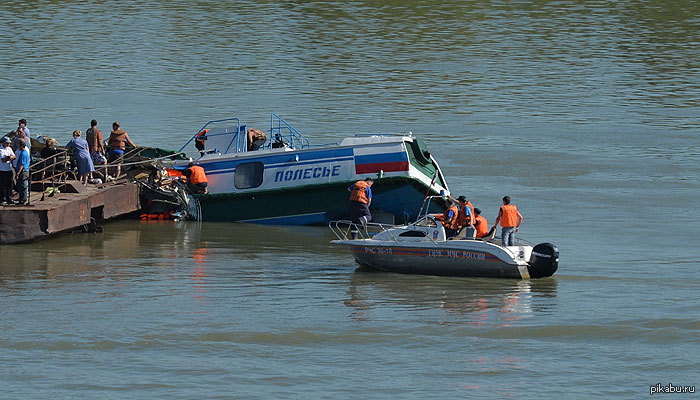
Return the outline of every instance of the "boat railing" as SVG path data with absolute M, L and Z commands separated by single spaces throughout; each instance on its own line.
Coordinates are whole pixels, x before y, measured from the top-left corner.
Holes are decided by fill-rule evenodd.
M 437 199 L 444 202 L 444 198 L 447 196 L 439 195 L 431 195 L 425 197 L 420 209 L 419 210 L 418 214 L 417 221 L 424 218 L 429 216 L 429 214 L 430 206 L 433 200 Z
M 228 119 L 213 120 L 209 121 L 200 129 L 177 151 L 181 152 L 199 136 L 201 132 L 211 129 L 205 133 L 207 146 L 209 150 L 205 152 L 215 151 L 224 154 L 231 152 L 238 152 L 245 151 L 246 145 L 245 125 L 241 126 L 239 118 L 226 118 Z M 223 128 L 209 128 L 210 126 L 223 122 L 235 122 L 235 126 Z
M 67 150 L 62 150 L 51 156 L 31 164 L 29 169 L 30 173 L 30 178 L 28 204 L 31 204 L 31 191 L 32 185 L 41 185 L 41 197 L 40 201 L 44 201 L 47 194 L 50 196 L 60 192 L 66 185 L 66 181 L 70 172 L 70 158 Z
M 412 132 L 408 132 L 404 134 L 400 133 L 357 133 L 353 136 L 358 137 L 413 137 L 413 136 Z
M 271 112 L 270 123 L 269 138 L 268 143 L 264 146 L 268 149 L 282 147 L 286 145 L 294 149 L 299 149 L 310 148 L 310 141 L 282 118 Z
M 329 221 L 328 227 L 339 240 L 350 240 L 359 239 L 366 240 L 381 232 L 387 232 L 397 244 L 399 239 L 388 229 L 395 227 L 391 225 L 376 223 L 357 224 L 351 221 L 345 220 L 339 220 L 337 221 Z

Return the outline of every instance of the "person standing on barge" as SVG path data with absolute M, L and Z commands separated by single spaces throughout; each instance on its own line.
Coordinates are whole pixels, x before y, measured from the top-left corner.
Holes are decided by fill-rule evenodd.
M 1 146 L 0 149 L 0 203 L 4 202 L 8 204 L 12 204 L 12 185 L 13 179 L 12 162 L 15 158 L 14 152 L 10 146 L 10 139 L 6 136 L 0 139 Z
M 112 125 L 113 129 L 108 140 L 109 148 L 109 152 L 108 161 L 111 163 L 117 160 L 118 164 L 116 170 L 115 179 L 119 178 L 121 171 L 121 163 L 123 159 L 125 148 L 125 143 L 127 143 L 133 147 L 136 147 L 129 137 L 126 131 L 120 129 L 120 123 L 115 121 Z
M 94 166 L 88 149 L 89 147 L 88 142 L 81 137 L 82 133 L 79 129 L 73 132 L 73 138 L 66 146 L 66 148 L 75 150 L 75 158 L 81 183 L 87 185 L 89 176 L 94 170 Z
M 27 150 L 25 141 L 21 140 L 18 143 L 18 150 L 16 154 L 15 164 L 16 178 L 16 185 L 15 189 L 19 194 L 18 204 L 22 205 L 27 204 L 29 193 L 29 176 L 30 158 L 29 151 Z
M 86 138 L 89 148 L 90 156 L 94 165 L 98 164 L 102 164 L 102 174 L 105 182 L 108 175 L 106 166 L 107 162 L 105 155 L 101 131 L 97 127 L 98 123 L 94 118 L 91 122 L 91 127 L 86 130 Z

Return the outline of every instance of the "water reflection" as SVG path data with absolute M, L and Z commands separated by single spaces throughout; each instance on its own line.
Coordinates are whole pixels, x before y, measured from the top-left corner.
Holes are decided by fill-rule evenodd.
M 330 239 L 325 229 L 316 227 L 277 227 L 224 223 L 203 223 L 125 220 L 104 224 L 104 234 L 65 233 L 42 241 L 25 244 L 0 247 L 0 279 L 53 278 L 69 277 L 74 280 L 101 279 L 107 274 L 117 278 L 121 274 L 145 274 L 152 271 L 191 265 L 195 275 L 199 275 L 202 282 L 211 261 L 218 265 L 245 264 L 246 260 L 259 259 L 275 261 L 283 257 L 307 259 L 310 254 L 335 254 L 338 250 L 327 245 Z
M 376 308 L 386 306 L 389 302 L 393 306 L 408 307 L 413 310 L 444 310 L 444 319 L 441 324 L 470 324 L 476 326 L 509 326 L 536 313 L 549 313 L 556 304 L 551 300 L 557 297 L 557 282 L 555 278 L 525 281 L 477 278 L 434 277 L 430 276 L 405 275 L 379 272 L 359 266 L 352 276 L 345 305 L 351 308 L 350 318 L 360 321 L 372 320 L 372 313 Z

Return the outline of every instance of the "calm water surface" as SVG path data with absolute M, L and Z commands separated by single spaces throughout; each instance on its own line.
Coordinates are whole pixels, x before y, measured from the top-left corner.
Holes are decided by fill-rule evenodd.
M 700 138 L 700 7 L 696 1 L 604 2 L 288 2 L 6 1 L 1 3 L 0 128 L 8 131 L 26 117 L 33 134 L 55 137 L 66 144 L 73 129 L 86 129 L 91 118 L 99 119 L 104 133 L 111 122 L 118 119 L 136 143 L 175 149 L 208 120 L 237 116 L 250 125 L 266 129 L 270 112 L 277 112 L 317 144 L 333 142 L 353 133 L 410 131 L 426 140 L 443 167 L 453 193 L 468 195 L 492 222 L 502 196 L 509 194 L 526 218 L 520 234 L 533 241 L 553 241 L 561 250 L 561 267 L 555 278 L 527 281 L 401 276 L 358 269 L 347 251 L 329 246 L 330 235 L 322 228 L 259 227 L 242 224 L 145 223 L 126 221 L 107 223 L 103 235 L 69 234 L 36 243 L 0 247 L 0 381 L 2 398 L 558 398 L 638 398 L 648 396 L 651 384 L 700 385 L 699 249 Z

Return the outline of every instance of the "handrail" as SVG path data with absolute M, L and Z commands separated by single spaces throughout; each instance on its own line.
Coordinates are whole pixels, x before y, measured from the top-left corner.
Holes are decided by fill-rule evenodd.
M 68 174 L 68 166 L 69 154 L 67 149 L 40 160 L 31 165 L 29 169 L 30 172 L 29 193 L 27 200 L 29 205 L 31 202 L 31 178 L 32 174 L 37 174 L 41 173 L 41 179 L 35 183 L 41 184 L 42 190 L 42 195 L 40 201 L 45 200 L 46 190 L 45 186 L 49 181 L 52 187 L 66 185 L 66 178 Z M 64 168 L 57 173 L 56 171 L 56 167 L 62 164 Z M 50 169 L 52 174 L 46 178 L 46 172 Z M 35 167 L 42 165 L 42 167 L 35 171 Z M 62 157 L 62 161 L 58 161 L 58 157 Z
M 328 227 L 339 240 L 356 240 L 352 238 L 352 231 L 357 232 L 357 234 L 361 240 L 366 240 L 371 239 L 367 227 L 378 228 L 383 232 L 388 232 L 394 241 L 398 243 L 398 238 L 387 228 L 391 228 L 394 226 L 378 223 L 366 223 L 365 225 L 359 224 L 346 220 L 340 220 L 336 221 L 329 221 Z M 347 236 L 351 233 L 350 237 Z
M 269 143 L 265 146 L 268 148 L 272 148 L 273 142 L 279 142 L 286 138 L 289 142 L 290 147 L 296 149 L 295 139 L 299 143 L 300 149 L 302 149 L 310 147 L 310 141 L 304 136 L 277 114 L 271 113 L 269 135 L 270 133 Z M 284 134 L 285 130 L 289 133 L 286 135 Z M 277 126 L 275 126 L 275 120 L 276 118 Z

